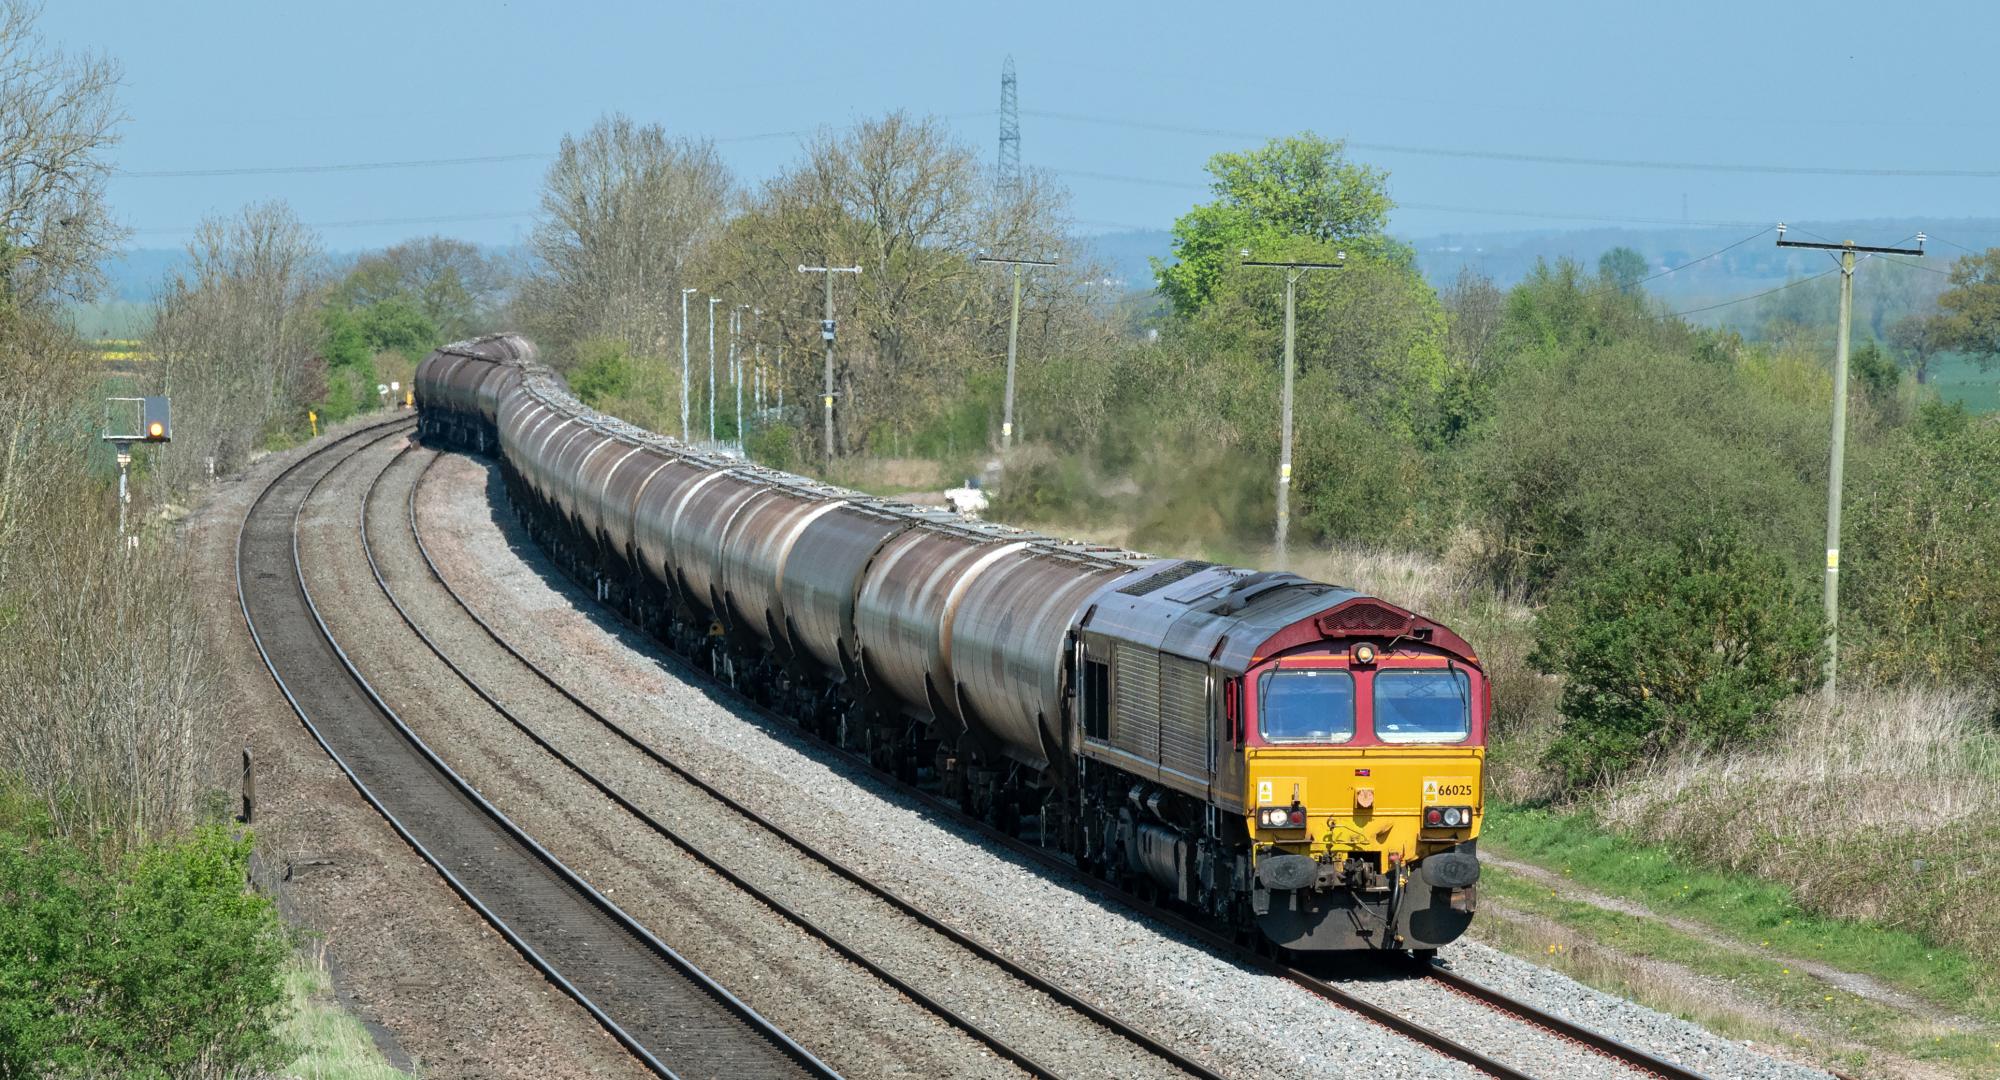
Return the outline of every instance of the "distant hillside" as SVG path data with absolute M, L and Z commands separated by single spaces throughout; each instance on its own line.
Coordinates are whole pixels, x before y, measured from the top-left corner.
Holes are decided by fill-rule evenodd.
M 1399 237 L 1415 249 L 1420 270 L 1435 285 L 1446 285 L 1466 268 L 1485 274 L 1503 288 L 1516 284 L 1539 262 L 1570 258 L 1592 269 L 1603 253 L 1621 245 L 1638 251 L 1657 272 L 1694 261 L 1748 237 L 1755 227 L 1692 227 L 1546 229 L 1499 233 L 1465 233 Z M 1826 255 L 1775 247 L 1775 234 L 1766 234 L 1716 257 L 1648 283 L 1647 290 L 1670 301 L 1706 302 L 1742 295 L 1825 269 Z M 1896 245 L 1922 230 L 1934 238 L 1927 247 L 1939 270 L 1963 253 L 1955 244 L 1976 250 L 2000 245 L 2000 218 L 1931 220 L 1803 221 L 1788 223 L 1792 239 L 1852 239 L 1865 244 Z M 1170 258 L 1171 234 L 1165 229 L 1107 233 L 1079 238 L 1131 290 L 1145 290 L 1153 283 L 1148 257 Z

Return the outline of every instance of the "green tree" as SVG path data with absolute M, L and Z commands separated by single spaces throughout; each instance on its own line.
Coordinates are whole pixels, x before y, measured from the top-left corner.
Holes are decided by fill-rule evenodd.
M 1493 552 L 1491 568 L 1500 580 L 1544 590 L 1592 557 L 1592 546 L 1610 535 L 1662 543 L 1688 527 L 1716 521 L 1743 521 L 1757 539 L 1803 566 L 1811 563 L 1823 494 L 1825 439 L 1822 399 L 1786 397 L 1749 369 L 1690 356 L 1692 335 L 1665 337 L 1606 341 L 1548 355 L 1516 357 L 1495 390 L 1492 416 L 1476 436 L 1466 459 L 1472 495 Z M 1812 387 L 1824 393 L 1825 377 L 1816 374 Z M 1609 293 L 1593 302 L 1622 298 Z
M 1308 133 L 1272 140 L 1263 147 L 1242 153 L 1219 153 L 1208 161 L 1215 201 L 1198 205 L 1177 220 L 1173 229 L 1174 263 L 1153 262 L 1159 287 L 1177 314 L 1190 316 L 1203 306 L 1245 247 L 1263 258 L 1274 257 L 1270 245 L 1297 237 L 1330 244 L 1347 243 L 1362 251 L 1387 248 L 1380 236 L 1393 205 L 1386 191 L 1387 174 L 1346 159 L 1344 143 Z
M 1603 253 L 1598 262 L 1598 275 L 1612 286 L 1623 292 L 1632 292 L 1642 280 L 1649 276 L 1650 265 L 1645 257 L 1637 251 L 1629 247 L 1617 246 Z
M 1941 340 L 1947 349 L 1968 353 L 1987 371 L 2000 359 L 2000 248 L 1989 248 L 1984 253 L 1963 256 L 1954 263 L 1950 272 L 1950 286 L 1936 301 L 1942 315 Z
M 338 369 L 356 366 L 371 358 L 370 342 L 360 320 L 346 307 L 330 306 L 323 309 L 321 316 L 324 333 L 322 352 L 331 368 Z
M 1849 362 L 1849 378 L 1866 398 L 1879 407 L 1893 402 L 1900 379 L 1900 369 L 1879 344 L 1871 340 L 1851 352 Z
M 1570 578 L 1538 620 L 1536 649 L 1529 659 L 1543 672 L 1563 676 L 1562 723 L 1547 760 L 1575 787 L 1618 776 L 1656 753 L 1687 744 L 1719 749 L 1762 734 L 1776 703 L 1817 683 L 1823 627 L 1812 590 L 1797 567 L 1726 527 L 1688 529 L 1668 544 L 1633 547 L 1602 545 L 1587 568 Z
M 374 302 L 356 313 L 368 344 L 374 352 L 396 351 L 414 360 L 442 342 L 437 327 L 410 301 L 400 295 Z
M 1888 326 L 1888 342 L 1897 351 L 1901 364 L 1908 368 L 1918 385 L 1926 385 L 1930 367 L 1936 356 L 1948 348 L 1945 319 L 1937 313 L 1919 313 L 1906 316 Z

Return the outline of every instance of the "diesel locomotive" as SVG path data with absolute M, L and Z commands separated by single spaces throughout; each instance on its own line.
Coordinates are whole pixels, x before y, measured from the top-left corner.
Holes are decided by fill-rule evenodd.
M 414 377 L 423 440 L 497 457 L 516 512 L 554 560 L 608 603 L 755 700 L 902 776 L 937 783 L 973 814 L 1072 856 L 1081 867 L 1292 951 L 1433 950 L 1462 934 L 1475 909 L 1488 683 L 1472 647 L 1443 625 L 1374 597 L 1293 575 L 1156 557 L 1050 537 L 834 487 L 652 434 L 582 405 L 518 335 L 496 335 L 445 346 L 425 358 Z

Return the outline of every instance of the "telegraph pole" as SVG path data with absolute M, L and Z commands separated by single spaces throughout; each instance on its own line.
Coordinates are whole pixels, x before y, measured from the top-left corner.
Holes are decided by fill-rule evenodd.
M 1295 293 L 1297 283 L 1308 270 L 1336 270 L 1344 267 L 1345 252 L 1338 253 L 1336 262 L 1328 263 L 1288 261 L 1252 261 L 1248 249 L 1240 251 L 1243 266 L 1285 269 L 1285 296 L 1283 374 L 1281 401 L 1281 435 L 1279 468 L 1276 486 L 1277 507 L 1274 546 L 1274 560 L 1278 568 L 1284 568 L 1288 562 L 1289 497 L 1292 469 L 1294 376 L 1295 368 Z
M 709 433 L 709 442 L 712 446 L 717 439 L 715 410 L 716 398 L 716 378 L 714 328 L 714 315 L 715 305 L 723 301 L 718 298 L 710 296 L 708 300 L 708 394 L 707 414 Z
M 681 289 L 682 324 L 681 329 L 681 352 L 682 366 L 680 422 L 682 442 L 690 441 L 690 382 L 688 296 L 698 290 L 691 287 Z
M 1829 706 L 1837 705 L 1838 579 L 1851 314 L 1856 253 L 1923 256 L 1924 233 L 1916 234 L 1917 248 L 1862 246 L 1850 240 L 1837 244 L 1785 240 L 1786 226 L 1781 222 L 1777 227 L 1779 247 L 1822 250 L 1837 254 L 1841 276 L 1840 304 L 1833 377 L 1833 394 L 1823 596 L 1824 617 L 1827 625 L 1824 693 Z
M 834 354 L 836 331 L 833 294 L 833 275 L 837 273 L 852 273 L 858 275 L 863 271 L 859 264 L 850 267 L 822 266 L 808 266 L 801 263 L 797 268 L 800 273 L 820 273 L 824 275 L 824 315 L 820 326 L 825 347 L 824 358 L 823 418 L 825 433 L 824 443 L 826 464 L 830 465 L 835 456 L 834 421 Z
M 1023 266 L 1053 266 L 1058 264 L 1056 260 L 1041 260 L 992 257 L 981 254 L 976 260 L 982 263 L 1011 265 L 1013 269 L 1012 294 L 1003 409 L 1002 448 L 1003 456 L 1011 447 L 1012 440 L 1019 317 Z
M 750 309 L 751 305 L 741 304 L 736 306 L 732 312 L 731 349 L 734 394 L 735 436 L 738 452 L 744 451 L 744 423 L 742 405 L 743 361 L 738 343 L 742 325 L 742 312 Z
M 766 380 L 761 355 L 761 308 L 752 308 L 753 322 L 752 330 L 754 385 L 755 390 L 753 412 L 762 418 L 766 397 Z

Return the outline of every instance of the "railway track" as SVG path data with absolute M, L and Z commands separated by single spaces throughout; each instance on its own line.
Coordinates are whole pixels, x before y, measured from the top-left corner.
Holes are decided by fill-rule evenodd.
M 270 481 L 248 511 L 237 542 L 237 590 L 246 625 L 271 675 L 308 730 L 359 791 L 421 857 L 535 967 L 582 1006 L 647 1067 L 662 1076 L 833 1078 L 837 1074 L 661 941 L 550 854 L 449 768 L 376 693 L 334 640 L 307 585 L 299 554 L 297 521 L 309 498 L 338 464 L 376 444 L 409 434 L 411 423 L 391 422 L 348 434 L 302 457 Z
M 377 586 L 408 628 L 472 691 L 523 735 L 649 831 L 662 838 L 790 924 L 818 940 L 892 989 L 1031 1075 L 1055 1079 L 1066 1075 L 1061 1067 L 1039 1059 L 996 1030 L 868 955 L 868 950 L 823 927 L 813 916 L 751 879 L 722 855 L 647 809 L 567 751 L 537 723 L 531 723 L 422 626 L 408 595 L 422 588 L 434 589 L 493 646 L 493 652 L 560 697 L 566 706 L 653 767 L 764 834 L 806 862 L 810 862 L 963 953 L 1183 1075 L 1219 1080 L 1222 1074 L 1186 1056 L 974 938 L 887 887 L 794 836 L 743 801 L 725 793 L 587 703 L 513 645 L 452 589 L 423 541 L 416 517 L 416 491 L 437 455 L 411 446 L 386 463 L 370 482 L 362 506 L 363 550 Z M 431 453 L 397 509 L 382 486 L 406 454 Z M 423 584 L 415 584 L 387 565 L 393 553 L 377 543 L 378 537 L 393 545 L 405 536 L 422 564 Z M 383 510 L 400 509 L 401 535 L 384 537 Z M 551 711 L 545 701 L 535 714 L 545 720 Z M 952 968 L 964 968 L 961 957 L 949 956 Z
M 845 755 L 878 779 L 919 803 L 980 833 L 982 837 L 1062 874 L 1099 894 L 1192 938 L 1240 964 L 1285 979 L 1341 1007 L 1486 1074 L 1508 1080 L 1523 1080 L 1531 1075 L 1400 1011 L 1375 1003 L 1313 973 L 1249 949 L 1176 912 L 1077 871 L 1075 866 L 1060 856 L 964 812 L 957 804 L 873 767 L 863 755 Z M 1437 986 L 1441 992 L 1504 1015 L 1524 1027 L 1623 1066 L 1634 1073 L 1674 1080 L 1706 1080 L 1704 1074 L 1579 1025 L 1435 965 L 1399 964 L 1395 967 Z M 595 713 L 575 694 L 536 666 L 453 593 L 454 599 L 502 647 L 535 670 L 536 675 L 580 708 Z M 686 675 L 700 675 L 699 681 L 714 685 L 716 677 L 668 649 L 659 653 Z M 792 726 L 790 719 L 773 712 L 731 687 L 736 704 Z M 598 717 L 614 735 L 650 757 L 658 752 L 610 722 Z M 409 526 L 421 545 L 421 533 L 415 517 L 413 487 Z M 426 551 L 426 560 L 439 583 L 450 589 Z M 637 633 L 645 632 L 614 610 L 606 609 Z M 764 825 L 784 836 L 784 830 L 764 821 Z M 710 790 L 719 799 L 729 801 L 725 794 Z

